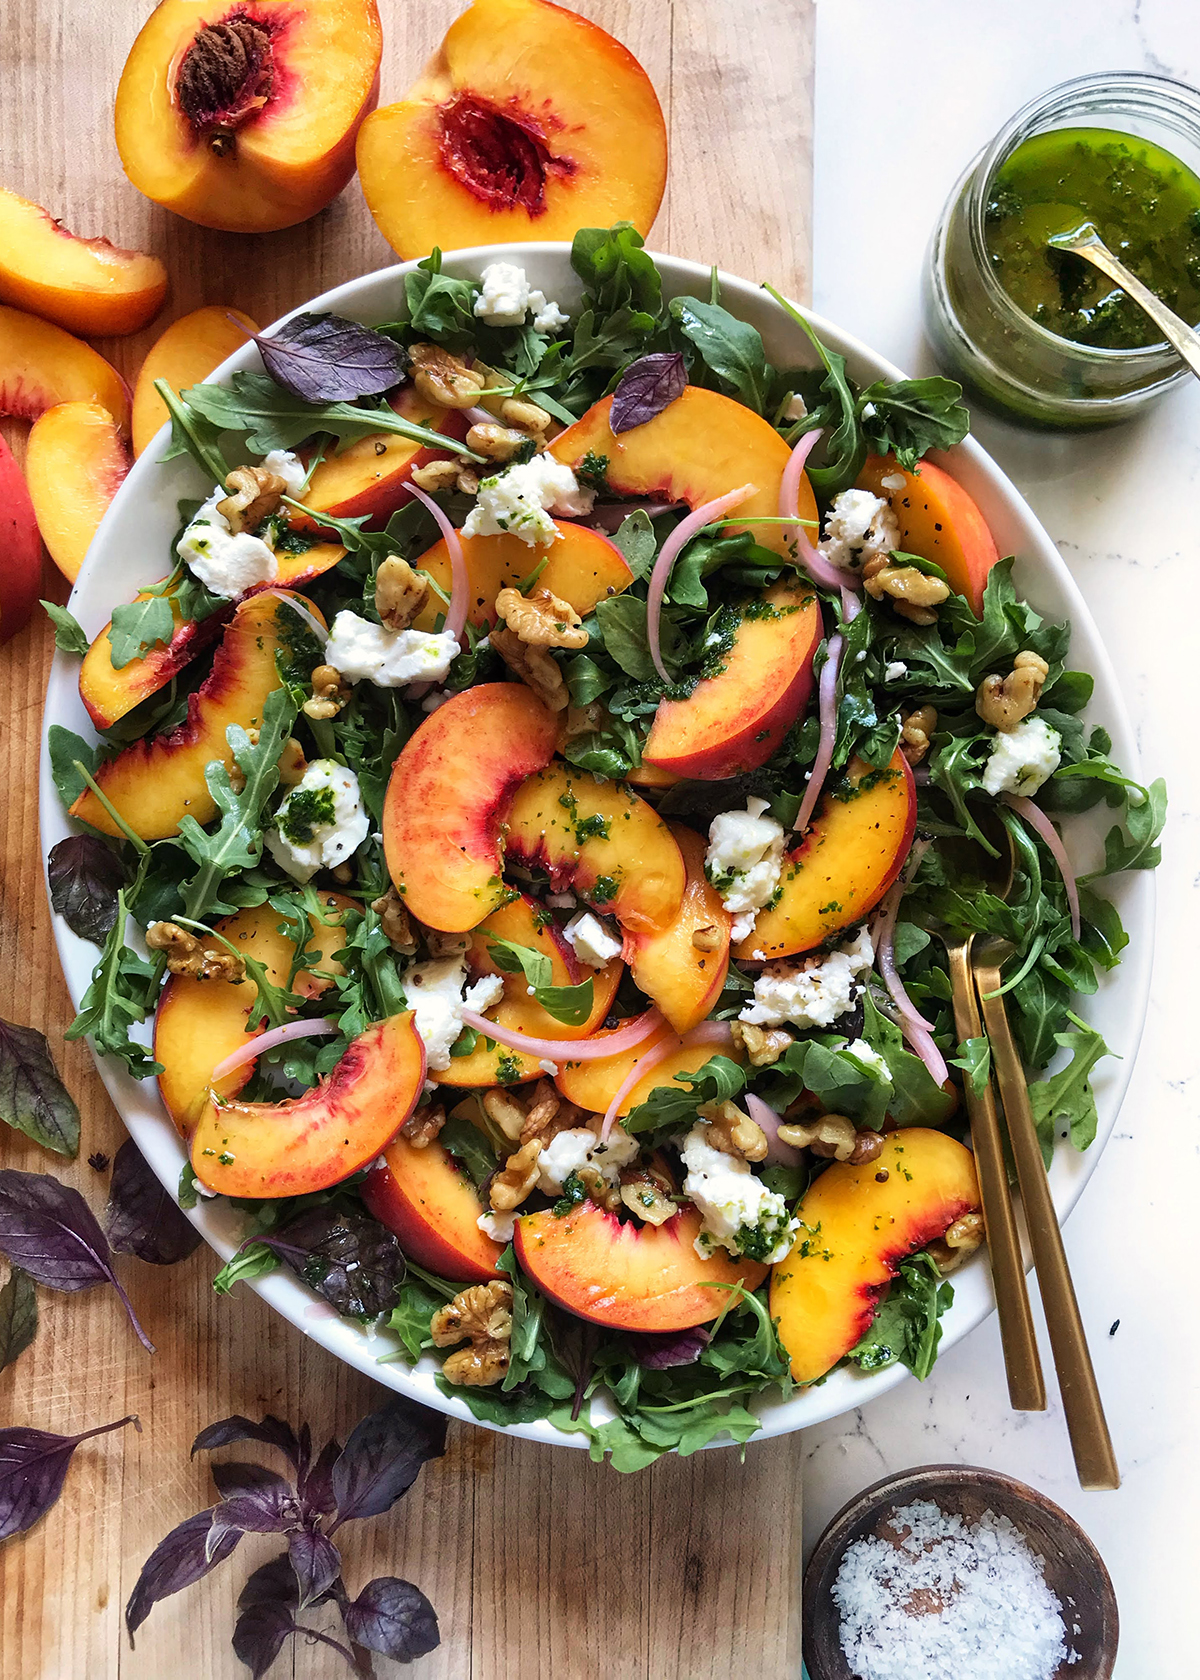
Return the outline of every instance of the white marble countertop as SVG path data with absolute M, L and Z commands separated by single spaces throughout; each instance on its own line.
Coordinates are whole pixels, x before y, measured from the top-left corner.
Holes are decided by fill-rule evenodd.
M 924 1385 L 912 1381 L 860 1411 L 809 1431 L 805 1492 L 806 1541 L 810 1547 L 835 1510 L 870 1481 L 915 1464 L 952 1461 L 994 1467 L 1038 1487 L 1072 1513 L 1096 1541 L 1115 1581 L 1123 1627 L 1116 1680 L 1190 1680 L 1200 1669 L 1195 1607 L 1200 1556 L 1200 1347 L 1191 1280 L 1200 1203 L 1200 1041 L 1190 989 L 1200 930 L 1200 760 L 1190 719 L 1200 708 L 1200 621 L 1192 601 L 1200 561 L 1196 533 L 1200 460 L 1200 390 L 1192 383 L 1133 425 L 1079 439 L 1024 433 L 980 414 L 974 431 L 1027 496 L 1081 584 L 1110 651 L 1140 741 L 1143 780 L 1166 775 L 1172 804 L 1159 877 L 1156 969 L 1148 1022 L 1131 1086 L 1107 1152 L 1066 1229 L 1066 1242 L 1125 1481 L 1116 1494 L 1079 1491 L 1057 1397 L 1044 1415 L 1009 1411 L 995 1318 L 945 1356 Z M 958 172 L 1020 104 L 1048 86 L 1087 71 L 1142 69 L 1200 83 L 1200 7 L 1195 0 L 1016 0 L 988 9 L 972 0 L 818 0 L 814 306 L 913 373 L 934 371 L 920 327 L 920 285 L 926 241 Z

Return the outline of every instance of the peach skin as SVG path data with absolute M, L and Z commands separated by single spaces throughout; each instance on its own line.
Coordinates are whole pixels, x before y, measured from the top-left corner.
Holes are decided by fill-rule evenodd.
M 397 1236 L 406 1255 L 435 1274 L 462 1283 L 484 1282 L 496 1275 L 496 1264 L 504 1250 L 480 1229 L 477 1222 L 485 1210 L 472 1181 L 460 1164 L 435 1140 L 419 1150 L 401 1135 L 393 1140 L 362 1184 L 362 1196 L 370 1213 Z

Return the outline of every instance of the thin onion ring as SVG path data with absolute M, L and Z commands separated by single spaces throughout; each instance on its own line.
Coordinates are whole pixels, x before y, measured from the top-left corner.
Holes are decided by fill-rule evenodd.
M 1061 836 L 1046 813 L 1027 797 L 1005 794 L 1004 802 L 1028 823 L 1043 840 L 1052 854 L 1061 874 L 1069 905 L 1073 940 L 1079 942 L 1081 932 L 1081 912 L 1077 881 Z
M 281 1026 L 250 1038 L 214 1067 L 210 1082 L 214 1084 L 248 1062 L 256 1060 L 259 1056 L 280 1045 L 304 1037 L 329 1035 L 337 1030 L 336 1023 L 325 1019 L 306 1019 L 286 1023 Z
M 624 1027 L 600 1037 L 594 1035 L 577 1040 L 536 1038 L 502 1026 L 471 1010 L 464 1009 L 462 1015 L 463 1023 L 482 1035 L 507 1047 L 537 1058 L 558 1061 L 580 1061 L 601 1059 L 640 1044 L 666 1023 L 657 1009 L 651 1008 Z
M 648 1048 L 636 1062 L 612 1098 L 604 1115 L 600 1135 L 602 1141 L 606 1141 L 618 1116 L 620 1107 L 625 1098 L 650 1071 L 678 1049 L 710 1043 L 728 1043 L 731 1038 L 730 1028 L 726 1022 L 704 1021 L 680 1038 L 670 1033 Z
M 661 605 L 672 567 L 683 548 L 707 525 L 738 506 L 756 492 L 756 486 L 748 483 L 702 505 L 683 519 L 666 540 L 650 574 L 647 603 L 647 640 L 656 671 L 664 684 L 670 681 L 661 653 L 660 636 Z

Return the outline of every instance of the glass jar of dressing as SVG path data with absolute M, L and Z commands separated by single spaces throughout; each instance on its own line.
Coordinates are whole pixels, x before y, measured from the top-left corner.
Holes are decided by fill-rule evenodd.
M 1185 84 L 1155 75 L 1117 73 L 1080 77 L 1050 90 L 1023 107 L 976 159 L 955 186 L 931 242 L 926 285 L 926 326 L 939 359 L 988 404 L 1033 425 L 1065 429 L 1111 424 L 1136 415 L 1189 373 L 1184 364 L 1127 296 L 1081 258 L 1049 249 L 1046 240 L 1090 220 L 1115 254 L 1192 325 L 1200 321 L 1200 94 Z

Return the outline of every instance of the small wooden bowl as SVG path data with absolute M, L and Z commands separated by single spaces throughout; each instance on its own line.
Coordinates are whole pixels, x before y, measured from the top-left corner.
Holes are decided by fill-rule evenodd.
M 803 1600 L 803 1655 L 811 1680 L 856 1680 L 840 1649 L 840 1616 L 831 1594 L 845 1551 L 854 1541 L 877 1534 L 893 1509 L 923 1498 L 975 1522 L 988 1510 L 1010 1519 L 1044 1563 L 1044 1578 L 1062 1607 L 1068 1650 L 1078 1652 L 1079 1661 L 1061 1666 L 1053 1680 L 1111 1680 L 1118 1646 L 1118 1616 L 1116 1598 L 1108 1572 L 1095 1546 L 1068 1514 L 1040 1493 L 1010 1478 L 983 1469 L 954 1465 L 931 1465 L 882 1480 L 860 1493 L 834 1517 L 819 1541 L 805 1572 Z

